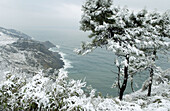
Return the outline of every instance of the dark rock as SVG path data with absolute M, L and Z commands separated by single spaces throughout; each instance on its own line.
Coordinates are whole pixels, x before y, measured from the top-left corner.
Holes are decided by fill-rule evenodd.
M 167 81 L 170 81 L 170 67 L 169 69 L 165 70 L 162 74 L 163 77 L 169 80 Z
M 41 66 L 43 66 L 44 69 L 52 68 L 57 69 L 62 68 L 64 64 L 62 60 L 61 61 L 61 57 L 58 53 L 54 53 L 50 51 L 40 42 L 35 41 L 31 40 L 21 39 L 23 40 L 19 40 L 11 45 L 13 45 L 13 46 L 22 51 L 31 51 L 32 53 L 32 57 L 34 57 Z M 28 60 L 27 58 L 27 62 L 31 64 L 30 65 L 34 64 L 35 66 L 36 62 L 35 64 L 33 60 L 32 62 L 30 56 Z
M 57 47 L 49 41 L 42 42 L 42 44 L 48 49 L 53 47 Z

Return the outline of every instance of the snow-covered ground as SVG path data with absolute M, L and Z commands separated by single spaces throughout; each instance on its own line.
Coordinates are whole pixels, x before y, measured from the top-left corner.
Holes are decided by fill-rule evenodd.
M 122 111 L 122 110 L 127 111 L 170 111 L 170 69 L 168 69 L 162 73 L 162 75 L 154 77 L 154 82 L 152 88 L 152 94 L 149 98 L 147 95 L 148 90 L 144 90 L 144 91 L 141 89 L 135 92 L 130 94 L 126 94 L 123 101 L 119 101 L 119 99 L 117 98 L 113 99 L 113 102 L 115 102 L 116 100 L 117 108 L 119 108 L 114 110 Z M 111 109 L 113 110 L 115 109 Z
M 162 83 L 156 86 L 156 85 L 152 87 L 152 93 L 151 97 L 147 97 L 146 94 L 147 96 L 147 89 L 146 91 L 142 91 L 140 90 L 136 92 L 125 96 L 125 100 L 127 103 L 131 103 L 136 105 L 134 106 L 140 106 L 139 108 L 140 110 L 149 111 L 169 111 L 170 109 L 170 82 L 164 82 L 166 83 Z
M 17 41 L 18 39 L 19 38 L 10 37 L 10 36 L 5 34 L 2 32 L 0 32 L 0 46 L 4 46 L 8 44 L 11 44 Z M 0 69 L 0 80 L 1 82 L 4 78 L 5 72 L 10 69 L 6 69 L 7 62 L 4 61 L 3 59 L 4 59 L 1 54 L 2 54 L 2 50 L 0 53 L 1 56 L 0 57 L 1 68 Z
M 50 79 L 47 77 L 43 77 L 41 73 L 43 72 L 41 72 L 33 77 L 33 79 L 29 80 L 28 79 L 26 83 L 22 83 L 26 80 L 25 79 L 23 75 L 22 78 L 20 73 L 17 78 L 13 75 L 9 80 L 4 81 L 4 83 L 0 85 L 0 90 L 4 87 L 7 88 L 6 94 L 7 92 L 13 98 L 11 98 L 7 96 L 8 102 L 7 100 L 7 104 L 11 104 L 6 109 L 14 108 L 12 107 L 14 106 L 10 106 L 12 103 L 15 107 L 15 105 L 19 105 L 23 108 L 25 108 L 29 107 L 28 101 L 32 101 L 36 103 L 39 109 L 42 104 L 45 106 L 40 108 L 50 109 L 49 107 L 47 108 L 47 106 L 51 106 L 52 104 L 53 108 L 55 108 L 59 107 L 61 111 L 61 109 L 69 111 L 78 111 L 76 110 L 85 111 L 170 111 L 170 69 L 163 73 L 158 77 L 154 76 L 154 83 L 152 89 L 152 94 L 149 98 L 147 95 L 147 90 L 141 91 L 143 90 L 139 90 L 133 93 L 125 95 L 123 100 L 121 101 L 116 97 L 114 98 L 110 97 L 104 98 L 99 96 L 95 97 L 95 90 L 91 89 L 88 96 L 84 93 L 83 89 L 85 86 L 85 82 L 81 82 L 80 80 L 74 80 L 68 81 L 67 76 L 67 74 L 65 73 L 60 72 L 59 76 L 56 78 L 56 82 L 50 82 Z M 15 93 L 11 93 L 11 92 L 10 88 L 14 86 L 20 86 L 20 87 L 20 89 L 16 89 L 20 92 L 16 92 L 21 95 L 19 96 L 18 97 Z M 1 96 L 1 92 L 0 92 L 0 96 L 2 99 L 6 97 Z M 21 102 L 23 101 L 27 101 L 25 103 Z M 24 85 L 22 86 L 19 85 L 22 84 Z M 13 84 L 13 86 L 11 85 L 9 84 Z

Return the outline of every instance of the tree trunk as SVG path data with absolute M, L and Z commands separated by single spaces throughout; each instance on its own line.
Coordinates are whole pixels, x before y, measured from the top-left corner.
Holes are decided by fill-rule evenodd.
M 128 66 L 125 66 L 124 71 L 124 78 L 122 86 L 120 89 L 119 98 L 121 101 L 123 98 L 123 94 L 126 88 L 128 79 Z M 127 62 L 129 65 L 129 59 L 130 58 L 126 57 Z
M 151 68 L 150 73 L 149 83 L 148 92 L 147 96 L 151 96 L 151 91 L 153 78 L 154 72 L 153 68 L 151 66 L 150 70 Z M 155 61 L 157 51 L 156 53 L 156 49 L 155 51 L 154 49 L 153 54 L 155 57 L 152 58 L 153 61 Z
M 120 85 L 120 66 L 116 68 L 118 68 L 118 93 L 119 95 Z
M 131 86 L 132 92 L 134 92 L 133 83 L 133 75 L 130 77 L 132 77 L 131 82 Z
M 149 81 L 148 94 L 147 96 L 151 96 L 151 90 L 153 77 L 153 68 L 151 68 Z
M 124 91 L 125 91 L 127 83 L 128 77 L 128 66 L 126 66 L 124 70 L 125 71 L 124 74 L 124 79 L 121 89 L 120 87 L 119 99 L 122 100 Z

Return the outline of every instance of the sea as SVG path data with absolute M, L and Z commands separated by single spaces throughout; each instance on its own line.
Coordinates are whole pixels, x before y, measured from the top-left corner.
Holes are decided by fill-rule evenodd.
M 112 87 L 113 83 L 117 80 L 117 69 L 114 63 L 116 57 L 113 52 L 109 51 L 104 47 L 102 48 L 98 48 L 91 53 L 88 54 L 83 56 L 81 55 L 77 55 L 74 51 L 74 49 L 79 48 L 83 40 L 84 41 L 89 41 L 91 40 L 87 37 L 89 33 L 78 31 L 71 30 L 73 31 L 67 30 L 69 31 L 63 31 L 55 29 L 43 29 L 39 30 L 33 30 L 27 31 L 28 33 L 27 34 L 31 36 L 36 40 L 41 41 L 49 41 L 56 45 L 56 48 L 53 49 L 56 50 L 60 52 L 64 57 L 64 59 L 67 65 L 67 70 L 69 78 L 79 80 L 85 81 L 87 82 L 87 86 L 91 86 L 92 88 L 96 89 L 96 93 L 101 93 L 103 97 L 104 96 L 114 96 L 112 97 L 118 96 L 118 92 L 117 88 Z M 149 76 L 149 72 L 148 71 L 134 75 L 134 89 L 136 90 L 140 89 L 143 83 Z M 164 58 L 163 54 L 160 54 L 160 60 L 156 63 L 164 70 L 170 67 L 170 62 L 168 56 Z M 129 82 L 126 90 L 125 93 L 131 93 L 132 91 L 130 87 L 130 86 Z

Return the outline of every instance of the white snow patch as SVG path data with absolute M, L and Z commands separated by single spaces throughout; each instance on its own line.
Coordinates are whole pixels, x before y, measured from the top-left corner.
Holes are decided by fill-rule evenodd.
M 0 33 L 0 46 L 5 46 L 3 45 L 11 44 L 17 41 L 19 39 L 17 38 L 13 38 L 1 32 Z

